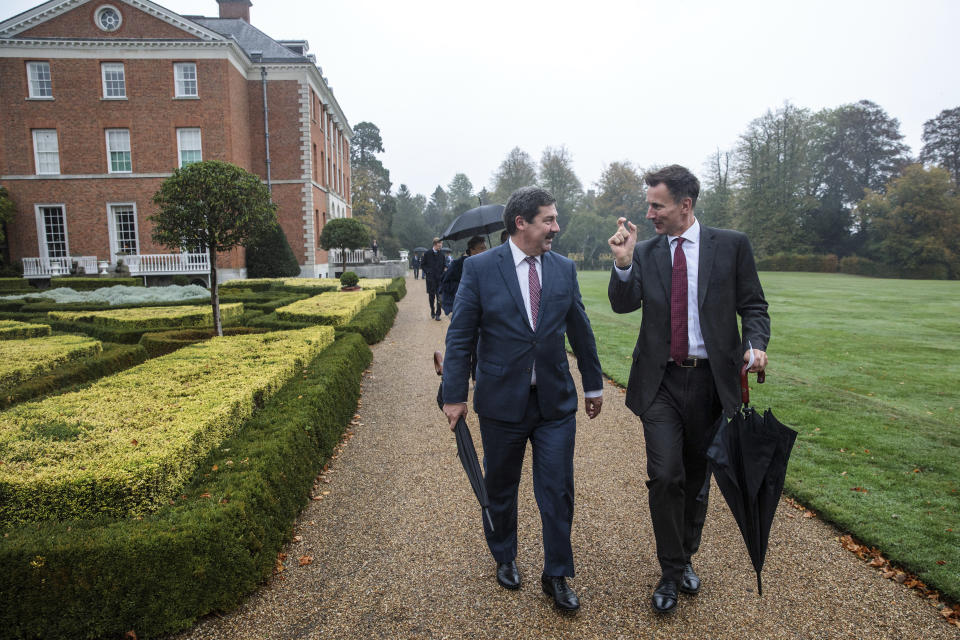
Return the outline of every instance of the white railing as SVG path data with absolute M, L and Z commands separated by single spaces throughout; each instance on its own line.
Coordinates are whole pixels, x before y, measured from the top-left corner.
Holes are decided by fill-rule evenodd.
M 68 256 L 66 257 L 50 258 L 34 257 L 22 259 L 23 267 L 23 274 L 25 278 L 45 278 L 70 275 L 73 269 L 73 265 L 76 264 L 76 272 L 80 274 L 97 275 L 97 256 Z
M 347 264 L 365 264 L 368 252 L 372 257 L 372 252 L 364 249 L 358 249 L 354 250 L 346 250 Z M 329 263 L 332 265 L 342 265 L 343 263 L 342 257 L 340 249 L 331 249 L 329 252 Z
M 208 253 L 179 253 L 175 254 L 134 254 L 118 256 L 129 270 L 131 276 L 156 275 L 166 275 L 190 273 L 206 273 L 210 272 L 209 257 Z

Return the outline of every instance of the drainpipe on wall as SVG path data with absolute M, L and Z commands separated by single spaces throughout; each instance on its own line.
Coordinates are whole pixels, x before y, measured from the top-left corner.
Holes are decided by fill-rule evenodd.
M 267 89 L 267 73 L 265 67 L 261 67 L 261 75 L 263 98 L 263 110 L 264 116 L 265 138 L 266 174 L 268 190 L 272 193 L 271 170 L 270 148 L 269 141 L 270 136 L 269 131 L 268 112 Z

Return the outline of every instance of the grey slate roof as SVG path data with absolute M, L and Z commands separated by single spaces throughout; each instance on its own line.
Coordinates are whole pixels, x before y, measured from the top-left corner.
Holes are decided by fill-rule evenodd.
M 242 19 L 231 19 L 189 16 L 184 17 L 206 28 L 221 34 L 236 41 L 248 56 L 255 51 L 262 52 L 264 62 L 309 62 L 308 58 L 295 53 Z

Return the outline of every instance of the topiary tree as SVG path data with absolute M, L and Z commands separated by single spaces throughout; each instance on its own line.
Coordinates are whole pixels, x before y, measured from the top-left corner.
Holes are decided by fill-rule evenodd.
M 159 208 L 158 212 L 149 218 L 154 224 L 152 235 L 153 241 L 173 249 L 180 249 L 187 243 L 199 243 L 209 251 L 211 300 L 216 334 L 222 336 L 216 265 L 217 254 L 240 245 L 253 237 L 264 234 L 272 225 L 277 225 L 276 206 L 272 203 L 269 191 L 258 176 L 232 164 L 215 160 L 194 163 L 178 169 L 163 182 L 152 200 Z
M 355 272 L 351 271 L 344 271 L 340 277 L 341 287 L 354 287 L 358 285 L 359 281 L 359 277 Z
M 346 272 L 346 250 L 357 249 L 368 246 L 370 240 L 367 228 L 359 221 L 352 218 L 339 218 L 328 221 L 325 225 L 320 236 L 320 244 L 323 249 L 328 251 L 333 248 L 340 249 L 342 260 L 342 273 Z
M 279 224 L 275 224 L 266 232 L 262 235 L 252 239 L 246 245 L 246 258 L 247 278 L 295 277 L 300 275 L 300 266 L 285 234 Z

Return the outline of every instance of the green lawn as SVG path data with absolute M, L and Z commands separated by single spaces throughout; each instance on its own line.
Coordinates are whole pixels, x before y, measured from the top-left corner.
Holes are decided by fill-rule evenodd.
M 785 491 L 867 544 L 879 547 L 889 559 L 917 573 L 923 581 L 960 600 L 960 282 L 889 280 L 830 274 L 763 272 L 761 278 L 770 308 L 772 328 L 767 381 L 763 386 L 752 380 L 751 401 L 759 410 L 771 406 L 779 419 L 800 432 L 790 462 Z M 622 316 L 611 312 L 606 293 L 609 272 L 584 272 L 579 275 L 583 299 L 594 328 L 604 372 L 620 384 L 626 383 L 642 311 Z

